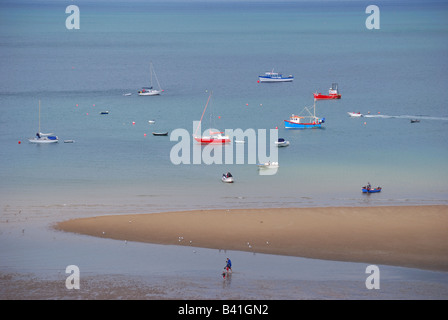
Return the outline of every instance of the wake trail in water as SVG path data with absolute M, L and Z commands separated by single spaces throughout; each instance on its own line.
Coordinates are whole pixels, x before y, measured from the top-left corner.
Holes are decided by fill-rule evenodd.
M 366 114 L 368 115 L 363 115 L 363 117 L 368 118 L 384 118 L 388 119 L 392 118 L 403 119 L 409 119 L 428 120 L 437 120 L 448 121 L 448 117 L 438 117 L 423 115 L 397 115 L 399 116 L 391 115 L 376 115 Z

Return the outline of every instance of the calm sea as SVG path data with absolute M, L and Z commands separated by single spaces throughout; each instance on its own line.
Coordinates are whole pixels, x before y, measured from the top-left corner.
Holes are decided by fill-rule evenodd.
M 70 217 L 111 213 L 128 213 L 186 209 L 261 207 L 447 204 L 448 200 L 448 37 L 448 5 L 443 1 L 375 1 L 380 10 L 380 29 L 366 29 L 366 1 L 203 1 L 68 1 L 2 1 L 0 5 L 0 158 L 0 201 L 4 220 L 14 221 L 17 212 L 28 213 L 29 217 L 44 216 L 53 221 Z M 200 118 L 211 91 L 213 124 L 219 129 L 266 130 L 278 128 L 278 136 L 291 142 L 289 147 L 278 149 L 279 171 L 274 175 L 260 175 L 256 165 L 248 162 L 247 148 L 244 164 L 173 164 L 169 153 L 178 142 L 166 137 L 154 137 L 151 132 L 184 129 L 193 134 L 193 122 Z M 333 82 L 337 82 L 343 99 L 317 102 L 317 114 L 327 119 L 322 130 L 285 130 L 283 120 L 313 104 L 313 92 L 326 93 Z M 38 131 L 39 99 L 41 103 L 41 132 L 54 132 L 60 139 L 59 144 L 37 145 L 27 142 Z M 292 83 L 257 84 L 258 76 L 272 70 L 296 76 Z M 160 96 L 139 97 L 137 91 L 150 84 L 150 62 L 164 91 Z M 80 29 L 66 29 L 68 5 L 78 5 L 80 12 Z M 384 187 L 380 194 L 363 195 L 360 188 L 368 182 Z M 235 184 L 223 184 L 219 178 L 228 170 L 235 176 Z M 360 112 L 371 117 L 350 118 L 346 112 Z M 190 153 L 201 148 L 190 140 Z M 409 123 L 412 118 L 420 119 L 420 123 Z

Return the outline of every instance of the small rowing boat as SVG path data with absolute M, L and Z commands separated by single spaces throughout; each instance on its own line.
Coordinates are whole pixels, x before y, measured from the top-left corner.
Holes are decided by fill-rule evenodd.
M 379 186 L 375 188 L 372 188 L 369 182 L 367 185 L 362 187 L 362 193 L 376 193 L 381 192 L 382 188 Z
M 257 166 L 261 169 L 277 168 L 279 167 L 279 163 L 278 162 L 274 162 L 268 161 L 269 162 L 261 163 L 257 164 Z
M 234 181 L 234 179 L 231 173 L 229 172 L 228 172 L 222 175 L 222 182 L 229 183 L 233 183 Z
M 285 139 L 281 138 L 279 138 L 278 141 L 275 142 L 276 146 L 279 147 L 284 147 L 289 146 L 289 141 L 285 141 Z

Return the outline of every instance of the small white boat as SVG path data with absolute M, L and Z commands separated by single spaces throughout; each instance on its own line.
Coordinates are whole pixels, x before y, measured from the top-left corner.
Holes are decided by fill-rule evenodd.
M 362 116 L 364 115 L 359 112 L 355 113 L 356 112 L 347 112 L 350 117 L 364 117 Z
M 233 183 L 234 181 L 234 179 L 230 172 L 228 172 L 222 175 L 222 182 L 229 183 Z
M 155 122 L 155 120 L 149 120 L 148 123 L 150 124 L 154 124 Z
M 284 147 L 289 146 L 290 142 L 289 144 L 289 141 L 285 141 L 283 138 L 279 138 L 278 141 L 275 142 L 276 146 L 279 147 Z
M 261 169 L 277 168 L 279 167 L 279 163 L 278 162 L 274 162 L 268 161 L 268 162 L 257 164 L 257 166 Z

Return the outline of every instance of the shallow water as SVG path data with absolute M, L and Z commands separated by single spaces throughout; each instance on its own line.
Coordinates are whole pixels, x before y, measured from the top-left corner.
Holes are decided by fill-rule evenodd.
M 168 299 L 335 299 L 446 299 L 448 292 L 448 273 L 380 265 L 380 289 L 367 289 L 365 283 L 368 276 L 366 269 L 369 263 L 351 263 L 262 254 L 257 253 L 257 248 L 252 248 L 253 252 L 242 252 L 197 248 L 186 239 L 182 240 L 178 246 L 160 245 L 114 240 L 67 233 L 51 229 L 52 223 L 74 217 L 94 215 L 83 207 L 79 208 L 82 214 L 75 208 L 51 209 L 41 207 L 32 212 L 10 213 L 7 221 L 1 220 L 0 251 L 2 255 L 0 266 L 2 274 L 16 275 L 13 281 L 2 281 L 4 285 L 0 293 L 3 298 L 11 297 L 11 290 L 16 292 L 15 298 L 38 299 L 102 299 Z M 81 288 L 76 293 L 62 289 L 68 276 L 64 271 L 68 265 L 77 265 L 80 270 Z M 231 257 L 233 264 L 233 273 L 229 279 L 223 279 L 221 273 L 227 257 Z M 140 283 L 138 291 L 134 282 Z M 111 288 L 120 292 L 119 297 Z

